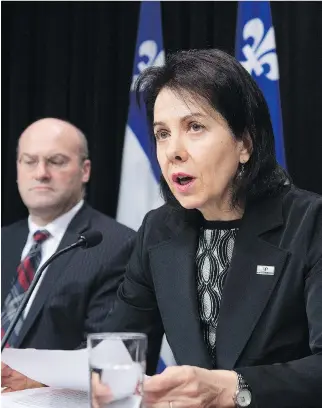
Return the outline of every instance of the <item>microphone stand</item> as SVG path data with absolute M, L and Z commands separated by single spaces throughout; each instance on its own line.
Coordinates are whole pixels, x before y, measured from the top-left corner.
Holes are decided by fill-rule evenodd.
M 31 295 L 41 276 L 43 272 L 51 262 L 59 256 L 77 247 L 82 246 L 86 244 L 86 240 L 82 236 L 78 241 L 71 245 L 55 253 L 39 268 L 34 277 L 20 304 L 13 319 L 10 324 L 5 334 L 2 339 L 1 344 L 1 352 L 2 352 L 7 342 L 19 319 L 29 300 Z

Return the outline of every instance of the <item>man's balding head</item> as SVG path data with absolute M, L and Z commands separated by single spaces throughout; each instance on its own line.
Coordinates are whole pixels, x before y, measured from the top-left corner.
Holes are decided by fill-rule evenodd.
M 31 215 L 35 217 L 41 217 L 47 220 L 51 220 L 72 208 L 83 196 L 83 184 L 88 181 L 90 173 L 90 163 L 88 159 L 88 148 L 85 136 L 77 127 L 67 122 L 53 118 L 45 118 L 32 123 L 22 134 L 19 139 L 17 153 L 18 188 L 21 196 Z
M 43 118 L 34 122 L 26 128 L 19 138 L 18 143 L 17 151 L 19 151 L 20 140 L 25 136 L 32 132 L 33 133 L 35 132 L 43 134 L 44 139 L 49 132 L 59 133 L 78 138 L 78 142 L 79 148 L 80 159 L 87 159 L 89 156 L 88 145 L 87 140 L 83 132 L 78 128 L 69 122 L 60 119 L 54 118 Z

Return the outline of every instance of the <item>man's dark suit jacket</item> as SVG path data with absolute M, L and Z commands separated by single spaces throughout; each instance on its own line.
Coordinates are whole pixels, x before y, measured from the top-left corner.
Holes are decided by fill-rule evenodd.
M 80 234 L 90 230 L 99 230 L 103 236 L 102 242 L 95 247 L 86 250 L 78 248 L 67 253 L 56 259 L 47 269 L 21 330 L 16 347 L 25 348 L 50 349 L 60 349 L 64 350 L 73 349 L 86 345 L 86 333 L 100 332 L 105 331 L 105 325 L 115 305 L 117 289 L 124 276 L 125 268 L 133 249 L 135 232 L 112 219 L 95 210 L 85 203 L 70 223 L 60 243 L 58 250 L 75 242 Z M 11 287 L 13 279 L 16 275 L 22 252 L 28 236 L 28 224 L 26 219 L 2 229 L 2 274 L 1 283 L 2 305 Z
M 217 331 L 217 369 L 238 370 L 251 386 L 255 400 L 254 406 L 261 408 L 322 408 L 322 197 L 287 185 L 279 196 L 262 200 L 247 206 L 235 244 L 232 260 L 224 288 Z M 148 213 L 138 234 L 136 245 L 123 282 L 119 290 L 119 303 L 116 311 L 109 323 L 111 330 L 137 330 L 160 336 L 164 329 L 177 363 L 212 369 L 212 363 L 203 338 L 198 311 L 195 266 L 198 227 L 189 221 L 189 211 L 176 210 L 167 205 Z M 272 275 L 257 274 L 257 266 L 272 266 L 275 270 Z

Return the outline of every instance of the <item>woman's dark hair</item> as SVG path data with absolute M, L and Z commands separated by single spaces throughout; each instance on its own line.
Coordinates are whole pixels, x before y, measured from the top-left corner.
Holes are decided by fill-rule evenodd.
M 279 166 L 276 160 L 273 129 L 267 104 L 261 91 L 254 80 L 236 59 L 225 52 L 215 49 L 207 50 L 196 50 L 182 51 L 169 55 L 164 66 L 147 68 L 139 77 L 136 83 L 136 94 L 139 102 L 142 97 L 145 104 L 151 135 L 155 144 L 155 139 L 152 132 L 152 127 L 154 115 L 154 105 L 159 92 L 165 87 L 172 90 L 183 97 L 187 94 L 198 100 L 205 101 L 217 111 L 226 121 L 236 139 L 246 141 L 249 136 L 252 142 L 252 153 L 250 159 L 245 165 L 243 171 L 238 170 L 233 184 L 233 206 L 242 200 L 252 201 L 258 198 L 277 194 L 288 179 L 286 172 Z M 161 188 L 163 196 L 166 202 L 178 204 L 163 177 L 161 175 Z

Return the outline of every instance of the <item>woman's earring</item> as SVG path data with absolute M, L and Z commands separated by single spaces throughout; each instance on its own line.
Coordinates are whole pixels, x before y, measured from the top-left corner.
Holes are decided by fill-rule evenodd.
M 244 174 L 245 170 L 245 163 L 241 163 L 240 166 L 240 170 L 238 175 L 240 179 L 241 178 L 242 178 Z

